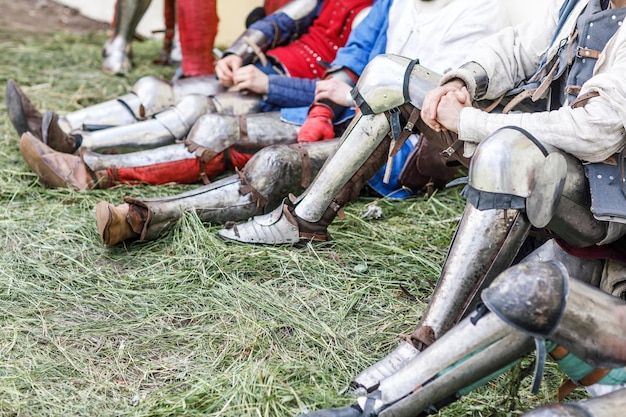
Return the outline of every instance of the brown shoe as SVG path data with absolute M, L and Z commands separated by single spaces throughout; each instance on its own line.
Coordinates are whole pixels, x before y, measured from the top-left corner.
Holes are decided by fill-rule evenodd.
M 100 201 L 96 207 L 96 221 L 99 234 L 104 244 L 108 247 L 110 247 L 129 239 L 135 239 L 140 236 L 133 231 L 127 220 L 130 205 L 125 203 L 117 207 L 105 201 Z
M 41 126 L 42 124 L 42 115 L 32 104 L 28 98 L 23 92 L 15 81 L 8 79 L 6 86 L 6 100 L 7 110 L 9 118 L 17 132 L 20 136 L 26 132 L 30 131 L 34 136 L 40 139 L 42 138 Z
M 61 128 L 58 123 L 58 115 L 52 111 L 46 111 L 43 116 L 41 125 L 42 137 L 43 142 L 54 150 L 65 153 L 75 153 L 80 146 L 81 141 L 79 136 L 66 133 Z
M 33 172 L 38 175 L 42 183 L 51 188 L 71 188 L 75 190 L 87 190 L 95 188 L 106 188 L 110 182 L 108 176 L 104 175 L 97 175 L 89 169 L 79 156 L 57 152 L 46 145 L 41 141 L 33 136 L 29 131 L 22 135 L 20 142 L 20 150 L 23 157 Z

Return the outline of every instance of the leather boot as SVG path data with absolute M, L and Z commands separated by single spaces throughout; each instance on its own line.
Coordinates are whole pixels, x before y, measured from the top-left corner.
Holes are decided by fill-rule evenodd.
M 105 201 L 100 201 L 96 207 L 96 218 L 97 228 L 102 241 L 108 248 L 126 240 L 139 238 L 140 234 L 134 231 L 129 222 L 131 218 L 129 212 L 130 205 L 125 203 L 117 207 Z
M 76 190 L 87 190 L 97 188 L 107 188 L 112 182 L 108 174 L 104 171 L 94 172 L 88 168 L 80 156 L 73 155 L 57 152 L 46 145 L 41 141 L 33 136 L 29 131 L 22 135 L 20 142 L 20 152 L 32 171 L 38 175 L 42 183 L 51 188 L 70 188 Z
M 20 136 L 29 131 L 37 138 L 42 138 L 41 128 L 42 124 L 42 115 L 33 105 L 14 80 L 8 80 L 6 86 L 6 98 L 7 110 L 9 118 L 17 132 Z
M 41 125 L 42 137 L 43 142 L 54 150 L 65 153 L 75 153 L 78 148 L 80 147 L 81 139 L 79 135 L 68 134 L 62 130 L 58 123 L 58 115 L 52 111 L 46 111 L 43 117 Z

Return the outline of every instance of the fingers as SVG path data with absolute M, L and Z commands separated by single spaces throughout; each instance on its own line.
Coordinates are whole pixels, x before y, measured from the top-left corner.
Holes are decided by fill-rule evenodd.
M 437 120 L 437 111 L 442 97 L 447 94 L 447 90 L 441 87 L 438 87 L 427 94 L 424 101 L 421 112 L 421 117 L 425 124 L 437 132 L 441 131 L 443 127 L 441 125 Z
M 217 61 L 215 68 L 216 75 L 222 84 L 226 87 L 232 87 L 234 84 L 233 77 L 235 72 L 241 67 L 242 61 L 240 57 L 236 55 L 229 55 Z

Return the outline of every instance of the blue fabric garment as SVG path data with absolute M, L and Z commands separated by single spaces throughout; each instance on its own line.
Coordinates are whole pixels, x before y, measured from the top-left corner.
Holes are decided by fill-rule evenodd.
M 273 13 L 266 17 L 252 24 L 249 28 L 251 30 L 259 30 L 277 46 L 283 45 L 289 43 L 293 38 L 298 36 L 307 31 L 309 27 L 318 16 L 324 0 L 317 0 L 317 6 L 311 12 L 302 18 L 296 21 L 291 18 L 284 13 L 279 12 Z M 277 27 L 281 38 L 275 39 L 276 34 L 275 30 Z
M 383 180 L 386 169 L 386 165 L 380 170 L 368 181 L 368 185 L 382 196 L 395 199 L 403 199 L 416 194 L 413 191 L 403 188 L 398 181 L 399 175 L 409 155 L 414 148 L 415 145 L 408 139 L 403 145 L 399 151 L 394 157 L 391 172 L 389 183 L 385 184 Z
M 386 52 L 387 38 L 387 31 L 389 23 L 389 10 L 394 0 L 376 0 L 369 13 L 363 20 L 351 33 L 346 46 L 340 49 L 331 67 L 347 67 L 359 76 L 372 58 Z M 415 194 L 411 191 L 403 189 L 398 182 L 398 176 L 407 158 L 414 146 L 410 141 L 406 141 L 400 151 L 395 155 L 389 185 L 383 182 L 386 166 L 376 174 L 368 183 L 375 191 L 385 197 L 402 199 Z M 309 106 L 299 108 L 281 109 L 281 117 L 287 122 L 301 125 L 307 117 Z M 354 111 L 350 109 L 342 115 L 341 121 L 337 119 L 336 123 L 344 121 L 354 116 Z M 314 93 L 315 83 L 311 82 L 311 86 Z
M 377 55 L 385 53 L 387 41 L 388 13 L 394 0 L 375 0 L 367 16 L 353 29 L 345 46 L 339 50 L 335 59 L 330 67 L 347 67 L 359 76 L 371 59 Z M 313 101 L 312 99 L 299 110 L 280 112 L 286 121 L 296 124 L 302 124 L 308 113 L 308 107 Z M 282 85 L 270 86 L 270 90 L 277 88 L 272 93 L 272 103 L 275 97 L 294 97 L 286 89 L 290 82 L 281 80 Z M 307 80 L 311 83 L 299 85 L 302 89 L 298 94 L 314 97 L 315 80 Z M 345 121 L 347 117 L 353 117 L 353 112 L 345 112 L 339 122 Z M 304 88 L 311 89 L 305 93 Z M 278 87 L 284 90 L 278 92 Z

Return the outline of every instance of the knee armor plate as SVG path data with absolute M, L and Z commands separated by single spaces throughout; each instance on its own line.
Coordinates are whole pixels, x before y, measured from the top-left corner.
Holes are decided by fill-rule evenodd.
M 501 129 L 497 131 L 479 145 L 470 165 L 469 176 L 469 185 L 476 190 L 489 193 L 510 195 L 525 198 L 527 214 L 532 224 L 537 227 L 544 227 L 554 216 L 565 182 L 568 170 L 566 158 L 561 152 L 553 149 L 549 152 L 545 147 L 528 133 L 519 129 L 510 127 Z
M 378 114 L 398 107 L 408 102 L 418 108 L 422 107 L 425 95 L 437 86 L 441 76 L 405 57 L 389 54 L 384 54 L 376 57 L 367 65 L 352 93 L 359 107 L 364 114 Z
M 150 117 L 175 104 L 173 90 L 170 83 L 163 79 L 153 76 L 146 76 L 138 80 L 132 88 L 132 92 L 136 98 L 134 100 L 132 95 L 123 96 L 120 100 L 129 108 L 138 119 L 142 119 Z

